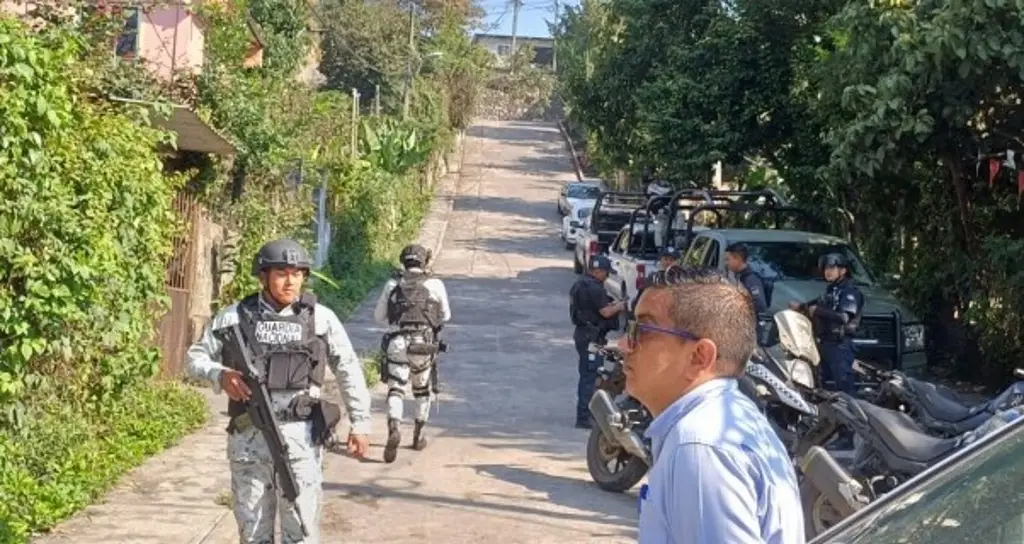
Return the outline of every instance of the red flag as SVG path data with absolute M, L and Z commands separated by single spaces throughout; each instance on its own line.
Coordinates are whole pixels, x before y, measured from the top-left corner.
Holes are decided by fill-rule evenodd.
M 999 172 L 1001 167 L 1001 163 L 996 159 L 989 159 L 989 184 L 990 188 L 993 186 L 995 178 Z

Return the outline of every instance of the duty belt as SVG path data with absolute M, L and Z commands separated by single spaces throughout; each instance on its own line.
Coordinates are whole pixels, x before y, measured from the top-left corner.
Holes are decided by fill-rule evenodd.
M 236 416 L 230 420 L 228 427 L 228 432 L 244 432 L 254 426 L 248 413 L 244 413 Z M 286 423 L 304 421 L 306 420 L 296 418 L 291 410 L 285 409 L 274 412 L 275 416 L 280 423 Z

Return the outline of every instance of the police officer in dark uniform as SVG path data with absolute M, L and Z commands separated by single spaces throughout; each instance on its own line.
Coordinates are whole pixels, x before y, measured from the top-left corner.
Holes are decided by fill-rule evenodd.
M 577 396 L 576 427 L 589 429 L 591 424 L 588 404 L 594 392 L 597 376 L 598 360 L 592 361 L 588 350 L 590 342 L 605 343 L 607 332 L 617 329 L 618 323 L 617 315 L 627 307 L 624 301 L 613 302 L 610 296 L 605 292 L 604 283 L 611 268 L 611 261 L 604 255 L 591 256 L 587 272 L 570 289 L 570 317 L 575 328 L 574 341 L 579 360 L 578 364 L 579 378 Z
M 743 242 L 730 243 L 726 248 L 726 266 L 736 277 L 738 282 L 745 287 L 753 299 L 756 313 L 760 316 L 768 312 L 768 302 L 763 279 L 748 266 L 748 248 Z
M 852 338 L 859 325 L 865 298 L 849 276 L 849 263 L 843 255 L 838 253 L 830 253 L 823 256 L 819 262 L 828 285 L 824 295 L 812 301 L 802 304 L 790 303 L 790 309 L 805 311 L 812 319 L 816 333 L 821 357 L 821 383 L 831 379 L 834 383 L 834 389 L 852 395 L 856 394 L 853 376 L 854 349 Z

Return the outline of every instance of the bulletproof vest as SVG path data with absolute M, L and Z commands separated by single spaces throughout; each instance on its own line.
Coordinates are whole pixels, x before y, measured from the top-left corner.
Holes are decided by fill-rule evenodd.
M 301 390 L 322 385 L 328 358 L 327 343 L 325 339 L 316 335 L 314 311 L 316 304 L 316 297 L 307 293 L 294 305 L 295 315 L 283 316 L 263 307 L 257 293 L 242 300 L 237 307 L 239 326 L 246 342 L 250 359 L 257 372 L 266 377 L 268 390 L 272 391 L 291 390 Z M 222 359 L 225 366 L 246 373 L 246 366 L 240 349 L 230 328 L 220 332 L 226 333 L 223 339 Z M 229 406 L 229 416 L 238 415 L 245 412 L 245 403 L 230 401 Z
M 397 278 L 397 284 L 390 294 L 388 301 L 388 320 L 390 324 L 399 326 L 403 328 L 436 328 L 442 325 L 442 312 L 441 303 L 432 297 L 430 292 L 425 283 L 430 276 L 424 272 L 406 271 Z
M 852 308 L 849 302 L 843 299 L 849 296 L 855 296 L 855 289 L 848 284 L 849 280 L 844 280 L 828 286 L 822 301 L 827 308 L 839 313 L 854 313 L 854 317 L 849 320 L 845 325 L 834 325 L 827 331 L 834 339 L 841 339 L 854 334 L 858 329 L 862 313 L 862 302 L 858 300 Z

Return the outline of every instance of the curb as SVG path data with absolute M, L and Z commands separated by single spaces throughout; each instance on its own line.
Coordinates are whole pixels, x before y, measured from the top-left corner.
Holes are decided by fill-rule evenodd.
M 584 176 L 578 161 L 577 153 L 571 138 L 568 133 L 564 125 L 564 121 L 560 119 L 557 123 L 559 130 L 569 149 L 572 163 L 574 168 L 574 172 L 579 182 L 584 181 Z

